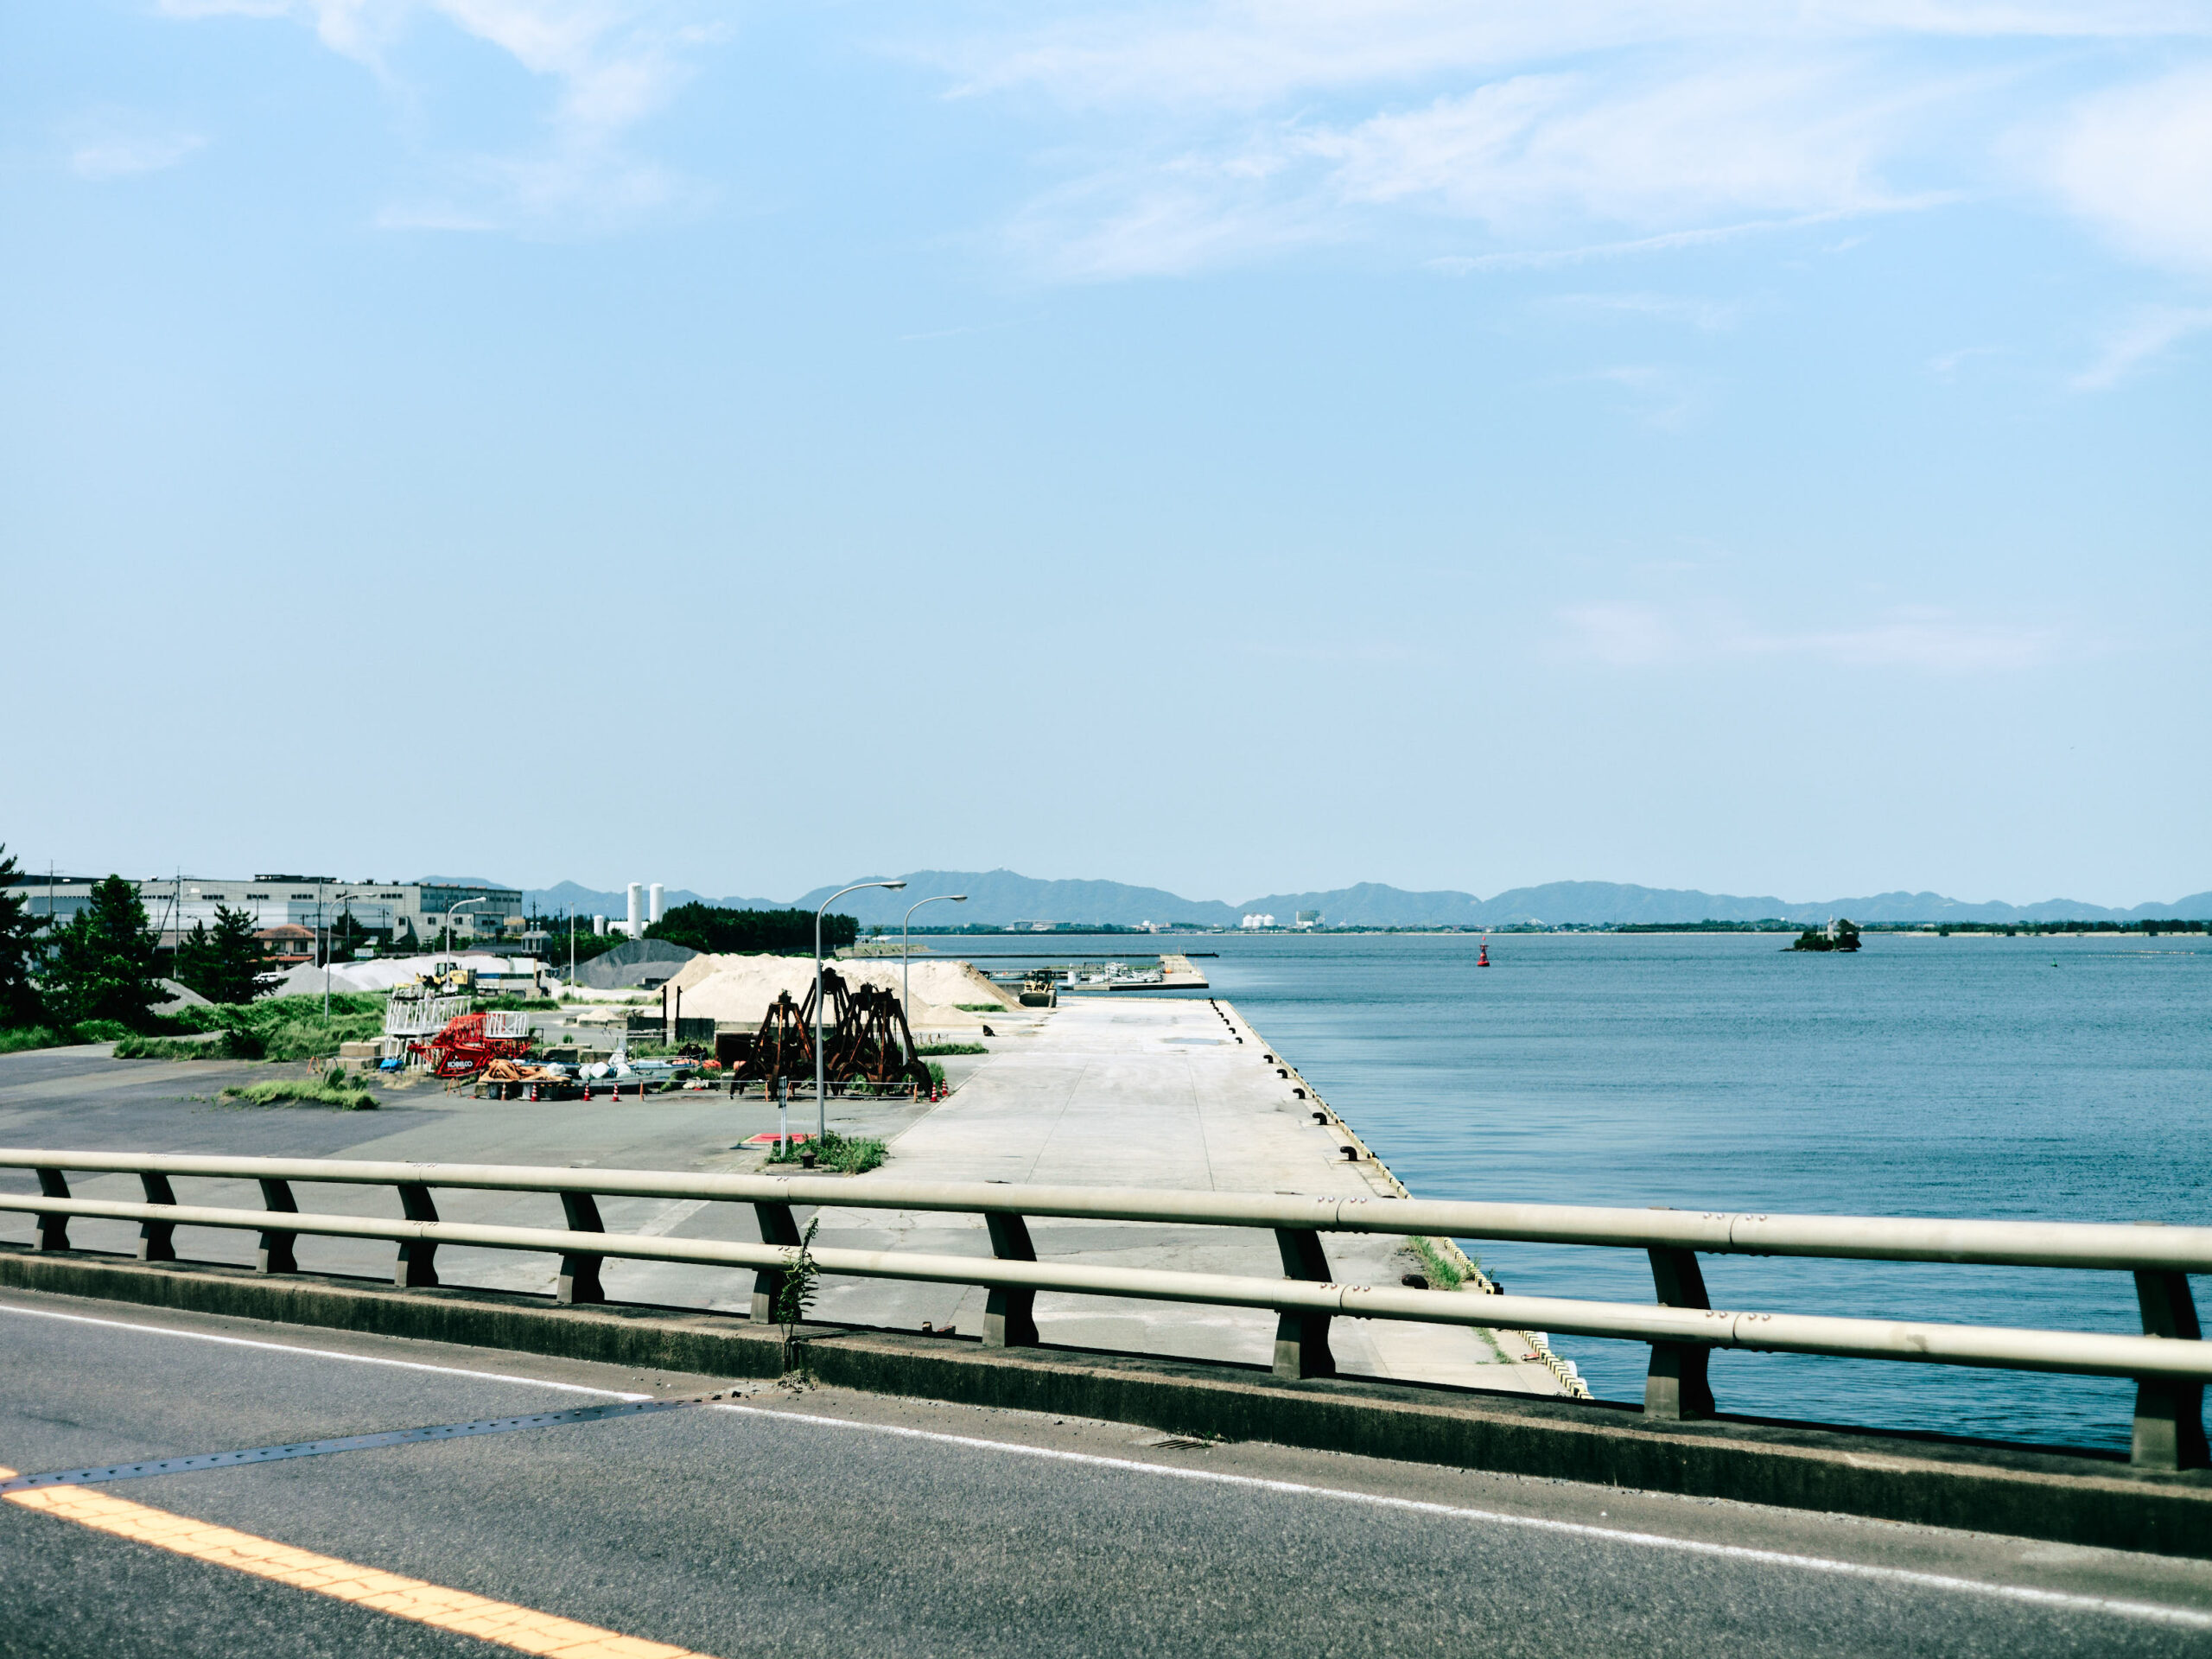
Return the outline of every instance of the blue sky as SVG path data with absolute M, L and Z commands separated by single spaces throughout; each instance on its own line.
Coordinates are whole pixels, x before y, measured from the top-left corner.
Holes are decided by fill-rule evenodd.
M 932 866 L 1123 879 L 1223 899 L 1372 880 L 1482 892 L 1562 878 L 1817 897 L 1897 887 L 2130 904 L 2207 887 L 2207 596 L 2212 557 L 2212 5 L 2107 3 L 1249 3 L 759 7 L 609 0 L 174 0 L 1 10 L 0 529 L 10 589 L 10 849 L 78 869 L 480 874 L 783 894 L 853 873 Z

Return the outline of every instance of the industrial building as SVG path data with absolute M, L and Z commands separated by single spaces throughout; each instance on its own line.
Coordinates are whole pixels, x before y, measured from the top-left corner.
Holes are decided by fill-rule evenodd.
M 219 906 L 252 915 L 257 931 L 289 926 L 318 931 L 343 919 L 386 942 L 415 940 L 427 946 L 438 938 L 450 911 L 454 942 L 476 950 L 530 947 L 538 941 L 528 935 L 522 893 L 510 888 L 473 885 L 346 881 L 315 876 L 261 874 L 250 879 L 171 876 L 137 880 L 133 883 L 165 950 L 199 923 L 213 927 Z M 29 899 L 31 917 L 65 925 L 87 905 L 97 878 L 23 873 L 10 890 Z

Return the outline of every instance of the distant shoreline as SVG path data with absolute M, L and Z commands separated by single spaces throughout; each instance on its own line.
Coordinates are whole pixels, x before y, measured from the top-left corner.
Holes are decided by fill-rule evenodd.
M 1563 924 L 1517 923 L 1488 927 L 1452 925 L 1184 929 L 1153 931 L 1105 925 L 1067 925 L 1047 931 L 1026 928 L 912 929 L 913 938 L 936 941 L 1015 938 L 1048 945 L 1058 940 L 1109 938 L 1137 941 L 1230 938 L 1301 938 L 1433 937 L 1469 938 L 1579 935 L 1672 938 L 1727 935 L 1793 936 L 1819 924 L 1774 920 L 1756 922 Z M 2123 923 L 2089 920 L 2018 922 L 1856 922 L 1853 924 L 1861 934 L 1936 938 L 1950 937 L 2145 938 L 2212 934 L 2212 920 L 2177 918 Z

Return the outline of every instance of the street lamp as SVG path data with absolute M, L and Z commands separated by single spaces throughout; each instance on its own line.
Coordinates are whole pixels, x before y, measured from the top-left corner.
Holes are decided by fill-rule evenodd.
M 822 938 L 822 918 L 830 904 L 852 892 L 870 888 L 903 889 L 906 883 L 902 880 L 860 882 L 834 893 L 818 907 L 815 933 L 815 1023 L 814 1043 L 816 1053 L 817 1119 L 816 1146 L 818 1150 L 826 1135 L 826 1090 L 823 1039 L 823 1009 Z
M 911 1020 L 911 1000 L 909 979 L 909 938 L 911 918 L 914 911 L 930 903 L 943 901 L 966 902 L 969 895 L 962 894 L 933 896 L 917 902 L 907 909 L 902 928 L 902 1009 Z
M 487 897 L 472 900 L 461 901 L 448 907 L 446 915 L 445 938 L 445 948 L 449 954 L 454 950 L 452 927 L 453 917 L 459 909 L 480 905 L 487 905 L 496 901 Z
M 328 1024 L 331 988 L 331 961 L 333 951 L 333 943 L 327 925 L 323 884 L 319 883 L 317 891 L 318 924 L 322 935 L 321 951 L 325 970 L 325 984 L 322 1014 L 324 1024 Z

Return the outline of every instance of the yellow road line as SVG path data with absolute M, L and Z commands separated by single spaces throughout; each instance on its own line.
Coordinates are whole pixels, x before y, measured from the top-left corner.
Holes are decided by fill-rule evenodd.
M 553 1615 L 344 1561 L 110 1496 L 89 1486 L 56 1486 L 7 1493 L 7 1502 L 148 1545 L 398 1617 L 550 1659 L 710 1659 L 690 1649 L 633 1637 Z M 12 1478 L 16 1471 L 0 1468 L 0 1479 Z

